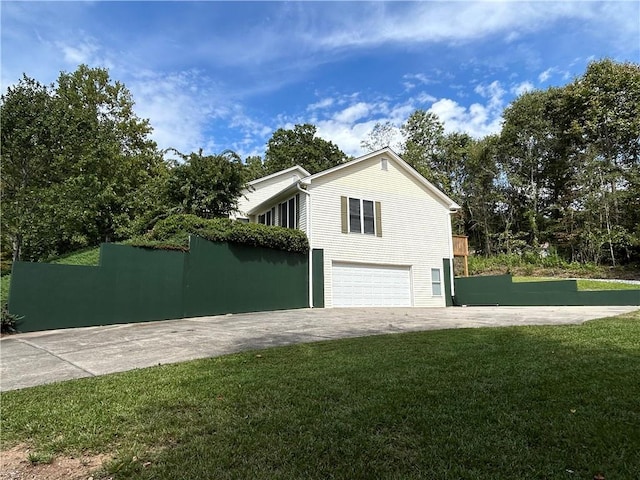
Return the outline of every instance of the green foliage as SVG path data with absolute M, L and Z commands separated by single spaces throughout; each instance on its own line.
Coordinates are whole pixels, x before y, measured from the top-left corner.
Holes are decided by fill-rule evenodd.
M 226 216 L 237 209 L 237 201 L 246 185 L 246 173 L 239 157 L 234 152 L 228 152 L 218 155 L 204 156 L 201 151 L 187 155 L 180 154 L 184 162 L 176 165 L 171 169 L 166 188 L 166 195 L 171 205 L 175 205 L 181 213 L 194 214 L 204 218 L 213 218 Z
M 319 172 L 343 163 L 347 160 L 347 156 L 333 143 L 316 136 L 317 129 L 313 124 L 295 125 L 294 130 L 278 129 L 268 141 L 264 164 L 265 174 L 270 174 L 297 165 L 302 167 L 312 174 Z
M 308 240 L 304 232 L 296 229 L 292 229 L 276 226 L 267 226 L 259 224 L 250 223 L 234 222 L 228 234 L 227 240 L 231 242 L 244 244 L 254 246 L 263 246 L 286 251 L 306 253 L 309 249 Z
M 202 479 L 206 478 L 405 479 L 590 479 L 599 472 L 612 479 L 633 479 L 640 470 L 640 460 L 634 447 L 640 444 L 640 431 L 637 427 L 639 385 L 636 380 L 639 366 L 640 311 L 611 319 L 591 321 L 581 325 L 466 329 L 409 333 L 311 343 L 162 366 L 2 393 L 2 445 L 29 444 L 38 455 L 60 454 L 72 455 L 87 451 L 116 454 L 106 468 L 109 476 L 131 479 Z
M 438 168 L 438 162 L 442 154 L 444 138 L 444 125 L 434 113 L 423 110 L 417 110 L 409 116 L 402 128 L 402 132 L 405 139 L 403 151 L 403 159 L 434 184 L 442 189 L 444 185 L 440 176 L 441 172 Z
M 4 305 L 8 303 L 9 292 L 11 280 L 11 274 L 3 274 L 0 278 L 0 305 Z
M 401 128 L 405 139 L 402 157 L 428 179 L 461 205 L 462 209 L 453 219 L 453 232 L 467 234 L 473 250 L 484 255 L 536 252 L 548 244 L 564 259 L 571 262 L 617 265 L 638 263 L 640 255 L 640 65 L 602 60 L 591 63 L 584 74 L 564 87 L 523 93 L 504 110 L 504 121 L 500 135 L 477 140 L 460 133 L 445 134 L 442 122 L 431 112 L 416 110 Z M 383 137 L 385 130 L 380 125 L 378 135 Z
M 2 303 L 1 311 L 0 328 L 0 332 L 4 334 L 17 333 L 17 325 L 19 321 L 22 317 L 9 313 L 7 303 Z
M 537 253 L 530 251 L 522 254 L 501 254 L 489 256 L 473 255 L 468 257 L 469 274 L 474 275 L 510 273 L 514 275 L 537 276 L 571 277 L 629 279 L 637 278 L 638 265 L 621 266 L 614 268 L 593 263 L 584 263 L 568 261 L 555 251 L 544 257 Z
M 211 241 L 227 241 L 233 243 L 270 248 L 287 251 L 305 253 L 309 250 L 308 240 L 303 231 L 275 226 L 269 226 L 245 223 L 224 218 L 204 219 L 194 215 L 177 213 L 157 222 L 149 232 L 128 242 L 130 245 L 153 248 L 188 250 L 188 235 L 196 235 Z
M 266 170 L 261 157 L 259 156 L 250 156 L 245 159 L 244 167 L 245 177 L 247 182 L 260 178 L 267 175 Z
M 133 99 L 122 83 L 112 81 L 106 69 L 92 69 L 82 64 L 74 73 L 61 72 L 56 85 L 44 86 L 25 76 L 16 86 L 10 87 L 2 98 L 1 114 L 2 152 L 2 214 L 3 249 L 12 248 L 13 259 L 38 260 L 100 243 L 129 237 L 136 218 L 154 207 L 159 198 L 152 195 L 149 185 L 166 174 L 166 167 L 150 136 L 151 128 L 146 120 L 139 119 L 133 111 Z

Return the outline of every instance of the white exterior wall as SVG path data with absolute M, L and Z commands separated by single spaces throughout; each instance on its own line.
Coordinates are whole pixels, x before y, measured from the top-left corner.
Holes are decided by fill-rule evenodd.
M 243 190 L 242 194 L 238 201 L 238 208 L 239 212 L 231 215 L 230 218 L 248 218 L 247 212 L 253 208 L 274 195 L 302 178 L 302 174 L 298 171 L 286 171 L 279 175 L 260 181 L 253 185 L 254 189 L 249 189 Z
M 311 247 L 324 249 L 324 277 L 325 307 L 332 307 L 332 261 L 357 263 L 410 266 L 411 272 L 413 307 L 445 307 L 443 259 L 452 257 L 450 234 L 450 211 L 413 177 L 389 159 L 387 172 L 381 169 L 380 157 L 375 157 L 358 164 L 313 180 L 309 188 L 311 195 Z M 341 232 L 341 196 L 377 201 L 381 204 L 382 237 L 353 233 L 345 234 Z M 431 287 L 431 268 L 440 268 L 442 281 L 442 296 L 433 297 Z

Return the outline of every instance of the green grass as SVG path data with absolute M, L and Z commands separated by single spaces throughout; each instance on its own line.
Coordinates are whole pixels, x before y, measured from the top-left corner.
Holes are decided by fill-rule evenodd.
M 631 284 L 619 282 L 606 282 L 588 279 L 577 279 L 577 286 L 579 291 L 617 290 L 640 290 L 640 285 L 636 284 Z M 543 282 L 564 280 L 562 278 L 540 277 L 533 277 L 515 276 L 511 278 L 514 283 L 537 282 Z
M 613 267 L 606 265 L 598 265 L 591 263 L 568 262 L 557 255 L 553 255 L 543 258 L 531 253 L 526 253 L 522 255 L 514 254 L 499 254 L 488 257 L 472 255 L 468 257 L 469 275 L 494 275 L 510 273 L 515 276 L 590 278 L 635 279 L 640 278 L 640 264 Z M 456 275 L 462 275 L 462 263 L 461 259 L 456 259 L 455 266 Z
M 271 349 L 62 383 L 2 394 L 2 445 L 28 442 L 40 458 L 63 453 L 110 452 L 116 455 L 104 474 L 119 479 L 326 479 L 591 479 L 600 471 L 607 479 L 635 479 L 640 471 L 640 382 L 640 310 L 629 315 L 571 326 L 451 330 L 381 336 L 318 343 Z
M 100 247 L 91 247 L 79 251 L 53 258 L 48 261 L 48 263 L 61 264 L 74 265 L 95 266 L 99 265 Z
M 8 300 L 9 290 L 11 278 L 10 273 L 9 275 L 2 275 L 0 278 L 0 306 L 6 304 Z

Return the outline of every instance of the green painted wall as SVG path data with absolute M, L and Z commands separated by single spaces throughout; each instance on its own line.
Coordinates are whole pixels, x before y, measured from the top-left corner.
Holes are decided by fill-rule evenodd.
M 314 308 L 324 308 L 325 304 L 324 297 L 324 253 L 322 249 L 312 249 L 312 259 L 313 303 L 312 302 Z
M 187 258 L 184 278 L 185 306 L 185 317 L 199 316 L 235 312 L 264 311 L 308 307 L 308 255 L 293 253 L 258 247 L 250 247 L 234 244 L 210 242 L 197 237 L 191 237 L 190 252 Z
M 588 305 L 595 306 L 618 305 L 640 305 L 640 290 L 579 291 L 575 280 L 570 280 L 547 282 L 529 282 L 513 283 L 510 275 L 493 276 L 463 277 L 455 279 L 455 294 L 454 301 L 455 305 L 491 305 L 514 306 L 575 306 Z
M 445 291 L 445 296 L 446 306 L 453 306 L 453 298 L 451 290 L 451 263 L 450 259 L 445 258 L 443 261 L 444 283 Z
M 19 262 L 14 263 L 9 300 L 9 311 L 23 318 L 18 325 L 19 331 L 25 332 L 64 328 L 147 321 L 195 316 L 308 307 L 308 256 L 270 249 L 210 242 L 193 236 L 189 253 L 138 248 L 104 243 L 101 247 L 100 266 L 96 267 Z

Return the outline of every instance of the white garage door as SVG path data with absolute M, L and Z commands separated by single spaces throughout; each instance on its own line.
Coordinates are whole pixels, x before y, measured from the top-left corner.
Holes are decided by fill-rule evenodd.
M 340 307 L 373 306 L 411 306 L 411 284 L 409 267 L 367 265 L 340 263 L 333 263 L 332 276 L 333 306 Z

